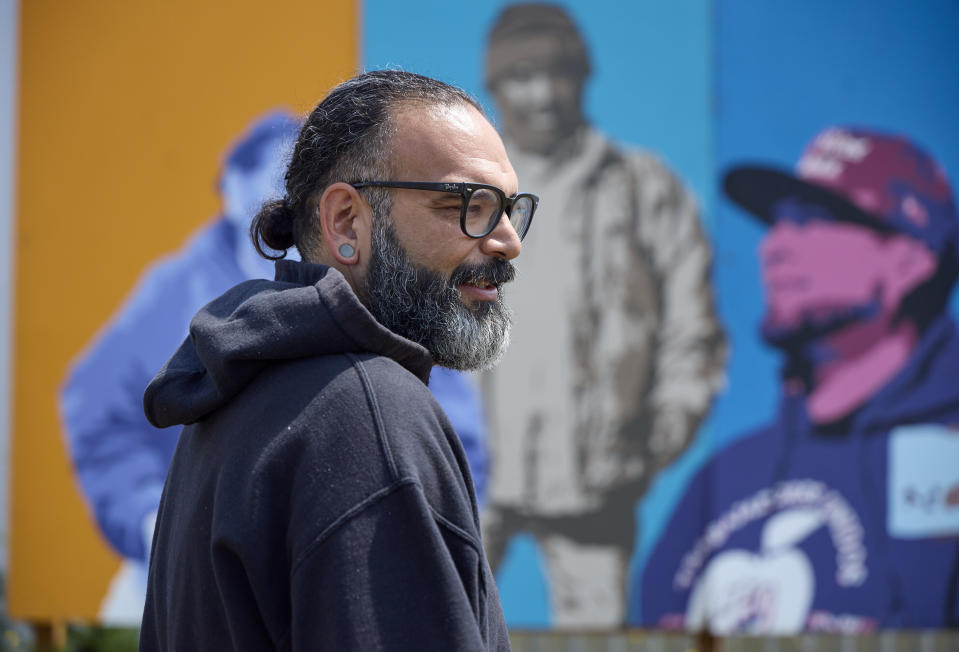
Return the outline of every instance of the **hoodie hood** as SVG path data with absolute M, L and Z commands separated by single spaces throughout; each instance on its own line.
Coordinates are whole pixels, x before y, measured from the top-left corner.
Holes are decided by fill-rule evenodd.
M 258 280 L 246 282 L 236 286 L 203 308 L 192 320 L 187 338 L 148 386 L 144 396 L 144 409 L 149 422 L 158 427 L 193 423 L 231 401 L 264 369 L 278 362 L 324 355 L 351 353 L 371 353 L 393 359 L 426 384 L 433 364 L 431 356 L 425 348 L 392 332 L 376 321 L 359 300 L 340 272 L 326 266 L 292 261 L 278 261 L 275 281 Z

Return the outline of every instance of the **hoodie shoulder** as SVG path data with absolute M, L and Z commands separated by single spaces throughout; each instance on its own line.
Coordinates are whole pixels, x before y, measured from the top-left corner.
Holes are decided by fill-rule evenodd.
M 396 481 L 412 480 L 421 486 L 433 509 L 447 521 L 456 524 L 463 532 L 474 531 L 478 526 L 472 477 L 462 444 L 444 412 L 427 386 L 393 360 L 382 356 L 354 357 L 354 365 L 365 386 L 371 411 L 381 438 L 383 449 Z
M 272 365 L 318 356 L 346 353 L 358 354 L 369 353 L 390 357 L 426 383 L 432 361 L 424 348 L 393 333 L 378 323 L 360 302 L 342 275 L 329 267 L 289 261 L 277 264 L 277 281 L 255 280 L 239 284 L 200 310 L 191 322 L 189 336 L 152 381 L 144 396 L 144 409 L 149 420 L 158 427 L 195 422 L 230 402 L 257 376 Z

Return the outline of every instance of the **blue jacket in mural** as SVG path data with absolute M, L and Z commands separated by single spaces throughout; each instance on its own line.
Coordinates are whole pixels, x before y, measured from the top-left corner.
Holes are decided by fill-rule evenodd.
M 905 368 L 850 418 L 827 429 L 816 429 L 807 417 L 802 396 L 784 397 L 775 422 L 728 447 L 696 474 L 647 563 L 641 579 L 641 622 L 647 626 L 694 629 L 708 627 L 715 633 L 741 632 L 779 634 L 801 631 L 861 632 L 882 628 L 955 627 L 959 622 L 959 413 L 959 334 L 951 317 L 942 316 L 928 328 Z
M 240 247 L 248 247 L 248 234 L 228 219 L 219 219 L 200 231 L 181 251 L 157 263 L 146 273 L 128 301 L 74 365 L 61 393 L 61 412 L 77 477 L 100 530 L 119 555 L 145 562 L 153 515 L 181 428 L 158 429 L 149 424 L 143 412 L 143 392 L 149 382 L 183 340 L 192 316 L 213 298 L 251 276 L 251 262 L 240 254 Z M 435 366 L 429 385 L 462 440 L 480 499 L 485 486 L 487 461 L 484 424 L 479 396 L 471 381 L 460 373 Z M 259 258 L 263 276 L 272 276 L 272 265 Z

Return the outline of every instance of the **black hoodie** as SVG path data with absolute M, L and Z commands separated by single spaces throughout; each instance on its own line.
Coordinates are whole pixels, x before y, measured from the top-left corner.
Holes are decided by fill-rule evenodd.
M 185 424 L 168 474 L 158 514 L 140 642 L 140 650 L 509 650 L 509 641 L 496 589 L 481 545 L 478 514 L 464 451 L 450 424 L 426 387 L 433 360 L 424 348 L 397 335 L 376 322 L 338 271 L 322 266 L 283 261 L 277 264 L 277 281 L 250 281 L 237 286 L 204 308 L 192 321 L 188 338 L 151 383 L 143 399 L 148 418 L 157 427 Z

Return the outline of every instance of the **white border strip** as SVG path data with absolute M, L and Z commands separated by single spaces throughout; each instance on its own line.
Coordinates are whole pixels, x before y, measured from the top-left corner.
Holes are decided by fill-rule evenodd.
M 19 0 L 0 0 L 0 569 L 6 569 L 8 560 L 9 504 L 9 449 L 11 422 L 11 344 L 13 276 L 14 272 L 11 243 L 14 236 L 14 210 L 16 203 L 16 178 L 15 160 L 18 137 L 17 123 L 19 64 Z

